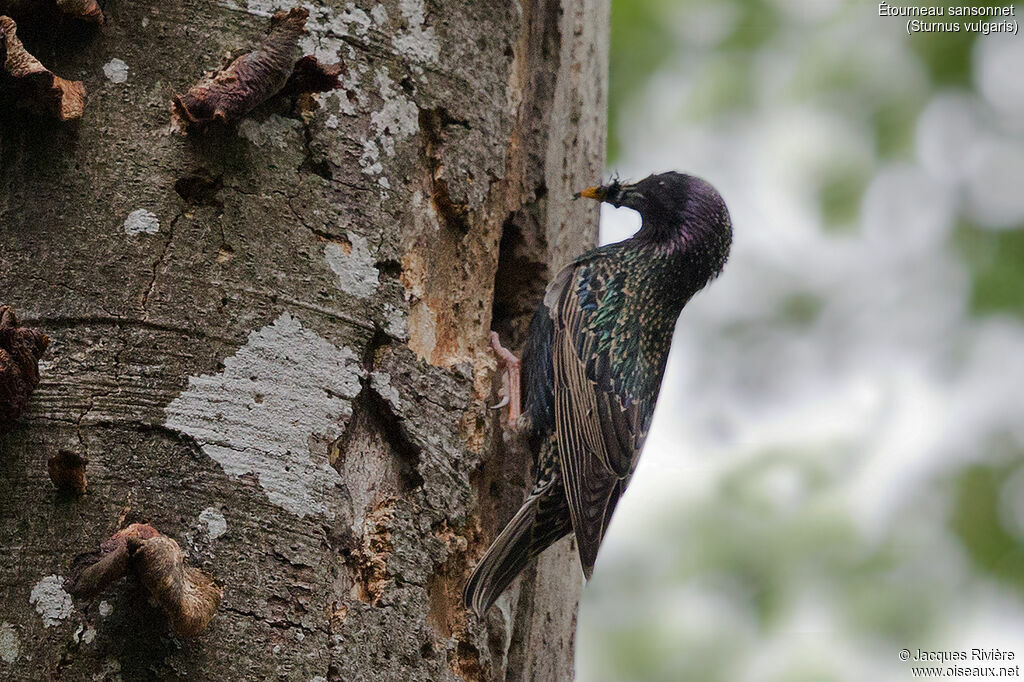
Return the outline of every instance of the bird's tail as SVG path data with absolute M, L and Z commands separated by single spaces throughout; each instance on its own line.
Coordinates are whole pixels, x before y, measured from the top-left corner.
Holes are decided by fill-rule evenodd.
M 559 479 L 548 483 L 544 488 L 535 490 L 495 540 L 474 570 L 467 583 L 463 593 L 464 606 L 482 616 L 527 564 L 531 560 L 556 541 L 572 531 L 566 498 Z

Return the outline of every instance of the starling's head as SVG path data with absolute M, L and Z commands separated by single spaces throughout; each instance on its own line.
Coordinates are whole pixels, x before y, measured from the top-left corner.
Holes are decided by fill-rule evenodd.
M 643 220 L 643 226 L 638 236 L 656 239 L 669 238 L 676 235 L 684 237 L 694 236 L 698 233 L 713 233 L 722 237 L 731 237 L 731 223 L 724 201 L 718 192 L 707 182 L 697 177 L 675 172 L 667 172 L 650 176 L 635 183 L 625 185 L 616 179 L 607 184 L 586 189 L 575 195 L 608 203 L 616 207 L 626 206 L 639 212 Z

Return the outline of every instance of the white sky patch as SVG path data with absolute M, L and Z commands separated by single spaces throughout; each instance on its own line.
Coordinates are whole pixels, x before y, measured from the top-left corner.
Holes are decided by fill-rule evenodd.
M 1018 138 L 1013 140 L 996 139 L 979 146 L 980 158 L 977 171 L 969 180 L 968 189 L 973 216 L 986 227 L 1009 229 L 1017 229 L 1024 218 L 1024 194 L 1020 190 L 1020 180 L 1024 175 L 1024 143 Z
M 120 84 L 127 82 L 129 73 L 129 67 L 124 61 L 118 58 L 115 58 L 103 66 L 103 72 L 106 78 L 113 83 Z
M 17 633 L 11 624 L 3 621 L 0 625 L 0 659 L 7 663 L 14 663 L 18 658 L 20 654 L 20 640 Z
M 129 214 L 123 224 L 124 232 L 128 235 L 136 235 L 142 233 L 149 234 L 153 234 L 159 231 L 160 223 L 158 217 L 153 213 L 145 209 L 136 209 Z
M 975 173 L 981 161 L 983 143 L 988 138 L 982 112 L 975 98 L 964 93 L 941 93 L 932 99 L 919 117 L 915 129 L 915 148 L 922 165 L 930 174 L 945 182 L 958 182 L 970 177 Z
M 99 615 L 104 618 L 108 616 L 113 612 L 113 608 L 108 602 L 104 600 L 99 603 L 98 610 Z
M 360 298 L 367 298 L 376 291 L 379 281 L 379 272 L 375 266 L 375 261 L 369 251 L 365 237 L 351 232 L 348 236 L 351 244 L 347 247 L 335 242 L 328 242 L 324 247 L 324 258 L 337 277 L 336 284 L 340 290 Z
M 1024 66 L 1024 43 L 1015 36 L 1003 34 L 991 34 L 987 36 L 979 36 L 975 44 L 972 62 L 974 69 L 973 77 L 976 86 L 995 110 L 1011 121 L 1019 121 L 1024 114 L 1024 80 L 1020 76 L 1021 67 Z
M 326 447 L 311 453 L 308 440 L 317 434 L 331 441 L 340 436 L 351 411 L 351 400 L 359 391 L 360 362 L 354 351 L 338 347 L 301 325 L 297 319 L 285 312 L 270 325 L 250 334 L 246 345 L 224 361 L 224 370 L 218 374 L 190 377 L 187 389 L 166 407 L 166 427 L 194 436 L 205 454 L 217 461 L 230 476 L 254 475 L 270 501 L 297 516 L 329 515 L 327 500 L 339 476 L 328 464 Z
M 226 533 L 227 529 L 227 523 L 223 514 L 216 507 L 208 507 L 200 512 L 198 519 L 209 541 L 215 540 Z
M 48 628 L 55 626 L 72 614 L 73 606 L 72 598 L 64 588 L 64 579 L 56 575 L 50 575 L 37 582 L 30 594 L 29 601 L 42 618 L 44 626 Z

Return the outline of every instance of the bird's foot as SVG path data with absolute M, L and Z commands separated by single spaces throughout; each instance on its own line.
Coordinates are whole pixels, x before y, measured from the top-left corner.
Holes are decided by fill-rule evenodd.
M 510 351 L 502 346 L 497 332 L 491 331 L 490 336 L 490 344 L 504 370 L 502 385 L 502 400 L 495 405 L 491 406 L 491 409 L 499 409 L 508 405 L 509 409 L 509 423 L 514 425 L 518 422 L 521 412 L 521 390 L 520 377 L 521 361 Z

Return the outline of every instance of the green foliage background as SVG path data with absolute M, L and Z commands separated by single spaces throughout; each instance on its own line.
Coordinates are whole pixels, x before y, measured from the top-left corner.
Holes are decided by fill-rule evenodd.
M 896 658 L 899 649 L 964 650 L 998 647 L 1024 657 L 1024 204 L 1024 37 L 967 33 L 904 33 L 905 18 L 879 17 L 877 2 L 612 0 L 609 167 L 635 177 L 670 167 L 712 179 L 732 207 L 737 243 L 726 273 L 684 311 L 655 429 L 633 488 L 621 507 L 581 607 L 577 668 L 585 681 L 908 680 L 911 665 Z M 610 212 L 608 239 L 624 236 Z

